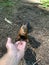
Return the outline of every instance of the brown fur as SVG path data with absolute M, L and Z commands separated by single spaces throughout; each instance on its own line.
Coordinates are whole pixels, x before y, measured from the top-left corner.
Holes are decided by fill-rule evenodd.
M 21 40 L 28 41 L 28 37 L 27 33 L 28 35 L 28 30 L 26 25 L 22 25 L 20 29 L 19 30 L 18 34 L 16 38 L 16 40 Z

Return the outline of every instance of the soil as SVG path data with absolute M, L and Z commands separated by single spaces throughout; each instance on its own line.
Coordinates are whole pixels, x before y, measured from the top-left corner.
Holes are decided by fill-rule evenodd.
M 15 42 L 15 39 L 18 33 L 18 31 L 21 26 L 21 25 L 26 24 L 29 22 L 29 31 L 28 35 L 29 43 L 27 43 L 27 47 L 24 58 L 25 62 L 22 63 L 25 65 L 33 65 L 33 63 L 39 60 L 40 58 L 40 61 L 36 64 L 35 65 L 49 65 L 49 11 L 44 10 L 37 6 L 39 5 L 34 3 L 33 5 L 32 3 L 18 2 L 18 4 L 16 4 L 13 6 L 10 7 L 6 6 L 8 7 L 2 6 L 0 6 L 0 58 L 5 54 L 7 50 L 6 49 L 5 44 L 6 46 L 7 37 L 11 37 L 13 42 Z M 7 20 L 10 20 L 12 23 L 12 25 L 8 23 L 4 20 L 5 17 L 9 19 Z

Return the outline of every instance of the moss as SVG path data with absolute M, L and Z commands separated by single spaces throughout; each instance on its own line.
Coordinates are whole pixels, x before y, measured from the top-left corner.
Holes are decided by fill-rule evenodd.
M 49 0 L 41 0 L 39 1 L 43 4 L 41 5 L 46 8 L 49 7 Z

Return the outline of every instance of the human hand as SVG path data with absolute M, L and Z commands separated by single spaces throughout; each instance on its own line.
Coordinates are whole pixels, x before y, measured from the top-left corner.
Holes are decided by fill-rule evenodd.
M 17 55 L 17 56 L 20 60 L 24 55 L 25 51 L 26 43 L 25 41 L 17 41 L 14 45 L 12 42 L 10 37 L 9 39 L 8 37 L 6 45 L 7 51 L 7 52 L 12 55 Z

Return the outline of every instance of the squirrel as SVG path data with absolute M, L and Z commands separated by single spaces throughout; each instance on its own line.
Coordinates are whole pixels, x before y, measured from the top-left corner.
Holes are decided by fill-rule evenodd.
M 18 33 L 17 38 L 16 36 L 16 41 L 20 40 L 24 40 L 24 41 L 28 42 L 28 30 L 27 25 L 22 25 L 19 30 Z

